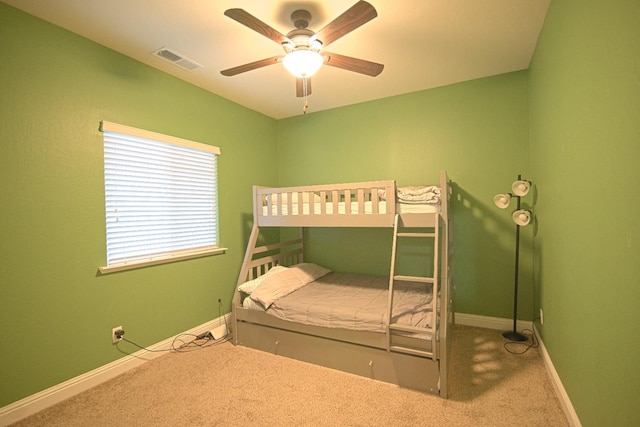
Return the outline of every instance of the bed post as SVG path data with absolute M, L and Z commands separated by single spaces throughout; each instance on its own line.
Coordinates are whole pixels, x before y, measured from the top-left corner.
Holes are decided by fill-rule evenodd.
M 454 322 L 454 312 L 453 301 L 454 297 L 452 244 L 453 245 L 451 209 L 452 187 L 445 170 L 440 172 L 441 207 L 441 214 L 443 234 L 441 238 L 442 246 L 442 257 L 440 263 L 441 268 L 440 283 L 441 301 L 439 322 L 440 324 L 438 332 L 440 340 L 439 346 L 440 376 L 440 396 L 444 398 L 448 398 L 448 370 L 451 346 L 451 339 L 450 335 L 452 331 Z
M 249 271 L 249 265 L 253 257 L 253 253 L 255 249 L 259 234 L 258 215 L 258 208 L 259 204 L 257 190 L 262 187 L 257 186 L 253 186 L 252 196 L 253 202 L 253 222 L 252 229 L 246 249 L 242 265 L 234 291 L 234 295 L 232 303 L 232 321 L 233 325 L 232 329 L 233 339 L 234 346 L 238 344 L 236 308 L 241 305 L 241 296 L 238 290 L 237 291 L 238 286 L 246 281 Z
M 237 289 L 239 285 L 243 283 L 247 280 L 247 276 L 249 272 L 249 264 L 253 257 L 253 252 L 256 245 L 259 233 L 259 225 L 254 220 L 254 222 L 242 265 L 234 291 L 234 295 L 232 304 L 233 340 L 234 345 L 238 344 L 237 324 L 236 313 L 236 307 L 241 306 L 241 297 L 240 293 Z
M 304 261 L 304 227 L 300 227 L 299 230 L 299 237 L 301 244 L 301 253 L 299 257 L 299 263 L 303 263 Z

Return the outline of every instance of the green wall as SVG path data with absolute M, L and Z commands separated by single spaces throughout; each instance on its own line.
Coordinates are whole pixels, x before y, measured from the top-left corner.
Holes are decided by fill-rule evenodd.
M 633 330 L 639 319 L 640 226 L 636 220 L 640 199 L 634 191 L 640 155 L 640 5 L 637 1 L 553 0 L 529 72 L 518 72 L 298 117 L 276 121 L 246 109 L 0 3 L 0 47 L 8 60 L 0 70 L 2 126 L 0 130 L 0 287 L 0 320 L 4 330 L 0 367 L 0 407 L 123 357 L 109 341 L 110 328 L 123 324 L 129 338 L 148 345 L 217 317 L 216 298 L 223 298 L 227 310 L 251 224 L 250 185 L 291 185 L 395 178 L 400 185 L 436 182 L 439 169 L 446 169 L 454 182 L 456 312 L 507 318 L 511 317 L 514 229 L 507 213 L 492 206 L 493 194 L 506 191 L 518 173 L 535 182 L 534 192 L 524 200 L 536 210 L 535 226 L 523 228 L 520 313 L 523 320 L 537 317 L 538 308 L 544 308 L 544 326 L 536 320 L 548 351 L 583 425 L 637 425 L 640 415 L 636 400 L 640 385 L 635 359 L 640 349 Z M 101 133 L 96 128 L 103 119 L 221 146 L 220 165 L 221 237 L 228 254 L 99 277 L 97 267 L 105 262 Z M 311 230 L 309 258 L 336 269 L 385 274 L 389 266 L 388 230 Z
M 640 210 L 640 197 L 636 190 L 640 175 L 640 4 L 637 0 L 597 1 L 593 0 L 552 0 L 530 71 L 531 152 L 532 172 L 538 188 L 537 212 L 538 231 L 534 241 L 536 306 L 544 309 L 544 325 L 537 325 L 556 369 L 584 426 L 627 426 L 640 424 L 640 408 L 637 401 L 640 390 L 640 371 L 637 365 L 640 348 L 636 327 L 640 321 L 638 306 L 640 299 L 640 228 L 637 214 Z
M 497 209 L 492 200 L 496 193 L 507 192 L 518 174 L 529 175 L 527 72 L 518 72 L 282 120 L 278 124 L 279 184 L 288 185 L 392 179 L 400 185 L 437 184 L 440 170 L 445 168 L 454 183 L 454 216 L 456 311 L 505 318 L 512 318 L 515 229 L 508 212 Z M 321 229 L 308 232 L 313 244 L 308 255 L 310 259 L 335 269 L 366 273 L 387 274 L 390 266 L 390 230 Z M 532 296 L 531 227 L 522 231 L 520 318 L 531 319 Z
M 0 207 L 0 260 L 2 347 L 0 354 L 0 407 L 123 357 L 110 340 L 111 327 L 123 325 L 128 338 L 146 346 L 219 317 L 217 298 L 222 298 L 227 313 L 250 229 L 251 217 L 251 184 L 275 184 L 276 121 L 209 93 L 71 33 L 0 3 L 0 48 L 7 59 L 0 69 Z M 97 128 L 102 119 L 219 146 L 222 153 L 219 161 L 221 245 L 230 248 L 225 254 L 102 276 L 98 275 L 98 266 L 106 264 L 102 135 Z M 137 349 L 124 343 L 118 347 L 133 352 Z

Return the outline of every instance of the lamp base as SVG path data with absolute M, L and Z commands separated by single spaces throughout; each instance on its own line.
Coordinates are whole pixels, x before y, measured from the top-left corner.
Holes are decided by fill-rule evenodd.
M 502 336 L 512 341 L 517 341 L 521 342 L 523 341 L 527 341 L 528 339 L 527 337 L 521 334 L 516 331 L 507 331 L 502 333 Z

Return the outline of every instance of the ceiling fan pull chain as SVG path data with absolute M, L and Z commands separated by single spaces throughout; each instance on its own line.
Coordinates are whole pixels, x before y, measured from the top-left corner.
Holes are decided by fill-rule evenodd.
M 303 114 L 306 114 L 308 107 L 308 101 L 307 82 L 307 77 L 303 77 L 303 95 L 304 99 Z

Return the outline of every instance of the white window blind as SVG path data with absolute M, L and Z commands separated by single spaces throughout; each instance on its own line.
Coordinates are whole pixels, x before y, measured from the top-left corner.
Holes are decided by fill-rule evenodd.
M 220 151 L 217 147 L 103 121 L 105 185 L 107 265 L 101 268 L 102 273 L 225 251 L 218 247 L 217 160 Z

